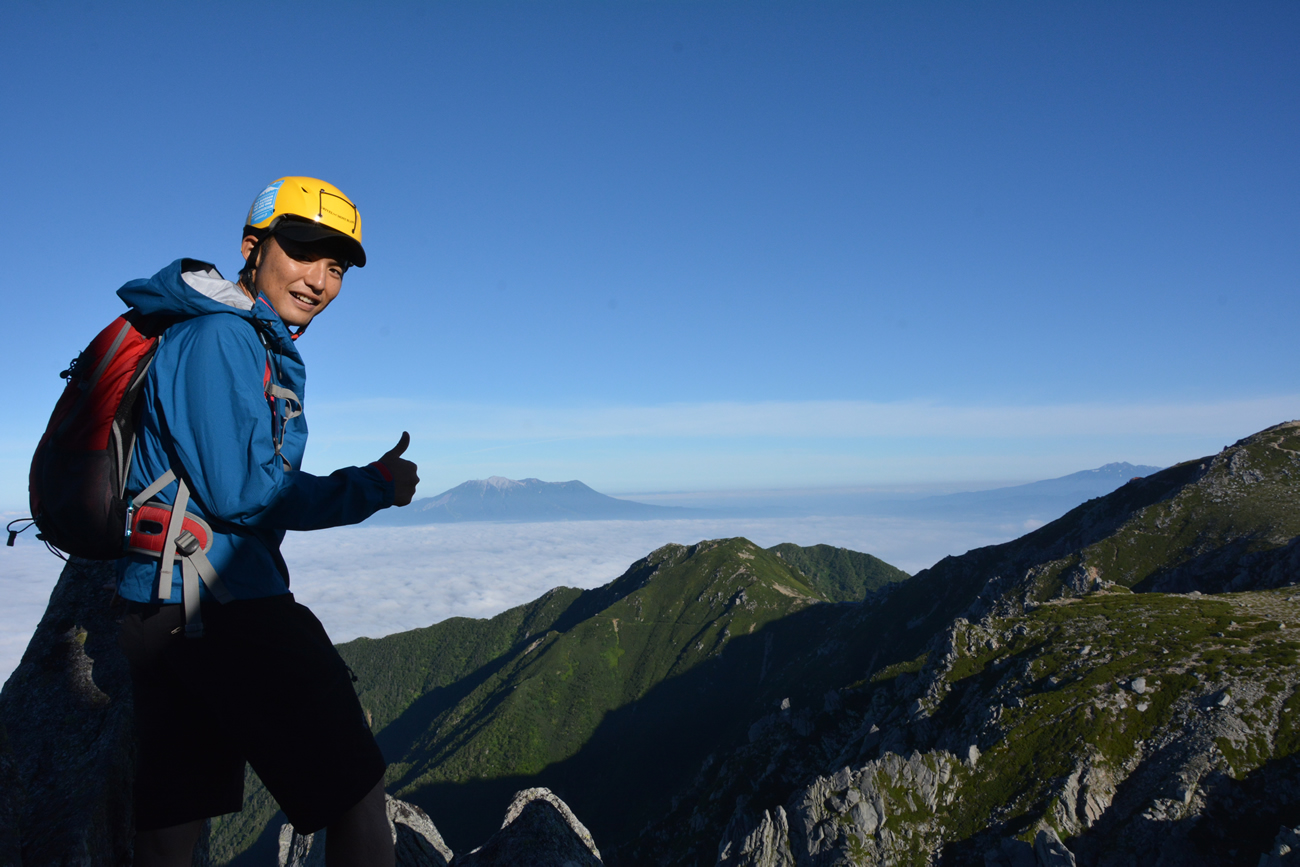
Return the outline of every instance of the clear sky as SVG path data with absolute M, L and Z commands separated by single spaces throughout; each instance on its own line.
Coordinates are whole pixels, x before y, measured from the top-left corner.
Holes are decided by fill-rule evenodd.
M 309 366 L 310 470 L 373 460 L 409 428 L 426 495 L 486 475 L 583 480 L 606 492 L 1046 478 L 1116 460 L 1162 465 L 1207 452 L 1300 412 L 1293 344 L 1300 303 L 1300 3 L 1269 3 L 712 3 L 13 3 L 0 4 L 5 337 L 5 410 L 0 416 L 0 508 L 25 508 L 26 464 L 62 383 L 55 374 L 122 308 L 113 290 L 182 256 L 206 259 L 233 276 L 243 218 L 255 194 L 273 178 L 297 173 L 331 180 L 358 202 L 370 264 L 347 275 L 342 296 L 300 343 Z

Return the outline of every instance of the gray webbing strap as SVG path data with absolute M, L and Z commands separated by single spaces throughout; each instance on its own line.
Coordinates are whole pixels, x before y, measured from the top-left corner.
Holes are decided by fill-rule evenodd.
M 289 420 L 302 414 L 302 405 L 296 394 L 291 390 L 280 386 L 272 382 L 268 382 L 265 389 L 266 393 L 272 397 L 283 400 L 286 405 L 284 418 L 282 422 L 277 418 L 279 430 L 277 435 L 273 437 L 276 455 L 281 458 L 284 470 L 287 472 L 293 469 L 291 464 L 283 455 L 281 449 Z
M 267 384 L 266 392 L 273 397 L 285 400 L 289 405 L 286 410 L 286 420 L 296 417 L 302 414 L 302 407 L 301 402 L 295 392 L 289 389 L 280 386 L 272 382 Z
M 228 590 L 206 556 L 194 535 L 187 530 L 178 537 L 177 543 L 178 549 L 189 566 L 193 568 L 211 593 L 222 604 L 233 601 L 234 597 Z
M 144 490 L 132 500 L 132 506 L 138 508 L 144 504 L 169 484 L 176 479 L 175 472 L 170 469 L 165 473 L 159 477 Z
M 199 577 L 190 560 L 186 557 L 186 564 L 181 568 L 182 578 L 182 596 L 185 618 L 185 634 L 187 638 L 197 638 L 203 636 L 203 627 L 200 611 Z
M 189 490 L 183 479 L 179 480 L 176 497 L 168 524 L 162 548 L 163 555 L 160 562 L 159 600 L 168 600 L 171 595 L 172 572 L 176 548 L 176 540 L 180 533 L 189 498 Z

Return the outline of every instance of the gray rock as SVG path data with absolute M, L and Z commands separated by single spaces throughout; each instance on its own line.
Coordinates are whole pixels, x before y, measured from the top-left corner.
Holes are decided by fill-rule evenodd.
M 1117 786 L 1115 778 L 1106 767 L 1091 760 L 1080 778 L 1079 818 L 1084 827 L 1090 828 L 1098 822 L 1112 803 Z
M 133 784 L 132 700 L 128 666 L 117 645 L 119 608 L 113 609 L 113 564 L 74 559 L 63 569 L 45 612 L 18 666 L 0 693 L 0 723 L 5 736 L 0 746 L 0 821 L 0 856 L 5 862 L 33 865 L 128 865 L 132 858 L 133 819 L 130 794 Z M 21 861 L 13 857 L 15 848 L 21 848 Z
M 1076 867 L 1076 860 L 1074 855 L 1060 840 L 1055 830 L 1048 827 L 1039 830 L 1035 837 L 1034 851 L 1039 867 Z
M 453 854 L 428 816 L 418 807 L 386 795 L 386 809 L 395 849 L 397 867 L 446 867 L 453 860 Z M 278 863 L 279 867 L 324 867 L 327 832 L 323 830 L 314 834 L 302 835 L 297 833 L 291 824 L 286 823 L 280 827 Z
M 1133 692 L 1139 695 L 1144 694 L 1147 690 L 1146 678 L 1141 676 L 1132 679 L 1131 684 L 1131 688 Z
M 321 867 L 324 863 L 325 833 L 299 835 L 291 824 L 285 823 L 280 828 L 278 839 L 278 867 Z
M 524 864 L 534 867 L 595 867 L 603 863 L 591 835 L 563 801 L 546 788 L 534 788 L 519 792 L 508 809 L 502 827 L 482 846 L 467 854 L 456 856 L 451 863 L 455 867 L 511 867 Z
M 756 822 L 750 821 L 745 813 L 739 812 L 729 825 L 719 846 L 717 863 L 718 867 L 794 867 L 795 863 L 789 844 L 789 825 L 785 810 L 779 806 L 773 811 L 765 810 Z
M 938 826 L 937 812 L 939 805 L 952 803 L 957 788 L 952 769 L 960 764 L 954 755 L 941 750 L 924 753 L 912 752 L 907 758 L 891 752 L 855 768 L 846 766 L 829 777 L 820 777 L 791 797 L 786 806 L 789 843 L 794 863 L 825 864 L 856 863 L 871 865 L 907 861 L 914 853 L 914 838 L 926 839 Z M 776 836 L 756 846 L 749 858 L 728 863 L 741 864 L 781 864 L 782 841 Z M 906 813 L 914 816 L 919 811 L 928 816 L 892 830 L 885 825 L 891 816 Z M 730 838 L 734 846 L 741 840 L 733 834 Z
M 417 806 L 388 796 L 386 807 L 395 842 L 397 867 L 415 867 L 419 865 L 430 865 L 434 867 L 446 867 L 453 859 L 453 852 L 446 844 L 429 816 Z
M 1283 826 L 1276 836 L 1273 847 L 1270 852 L 1260 856 L 1257 867 L 1289 867 L 1300 864 L 1300 827 L 1294 829 Z
M 0 864 L 21 864 L 21 844 L 20 827 L 23 802 L 23 790 L 16 760 L 9 747 L 8 739 L 4 727 L 0 725 Z

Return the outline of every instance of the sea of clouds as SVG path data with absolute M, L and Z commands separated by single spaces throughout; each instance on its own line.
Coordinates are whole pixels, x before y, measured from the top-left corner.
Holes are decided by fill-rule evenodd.
M 1013 538 L 1035 527 L 853 516 L 827 517 L 530 523 L 468 523 L 401 528 L 357 527 L 289 534 L 284 545 L 296 598 L 313 609 L 337 643 L 361 636 L 378 637 L 434 623 L 453 616 L 488 617 L 533 599 L 554 586 L 595 587 L 619 577 L 629 565 L 667 542 L 690 544 L 705 539 L 744 536 L 764 547 L 787 541 L 803 545 L 825 543 L 870 553 L 913 573 L 948 555 Z M 0 551 L 0 591 L 6 603 L 0 607 L 0 681 L 9 678 L 41 617 L 63 564 L 27 534 L 13 547 Z

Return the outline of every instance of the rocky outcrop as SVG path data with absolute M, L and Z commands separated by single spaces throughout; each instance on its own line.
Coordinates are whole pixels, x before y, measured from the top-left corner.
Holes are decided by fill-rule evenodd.
M 526 864 L 532 867 L 597 867 L 603 863 L 591 835 L 563 801 L 546 788 L 534 788 L 519 792 L 508 809 L 502 827 L 481 847 L 452 860 L 452 867 L 513 867 Z
M 738 811 L 730 823 L 719 847 L 717 864 L 721 867 L 738 867 L 743 864 L 752 867 L 795 867 L 795 861 L 789 845 L 790 831 L 788 818 L 783 807 L 777 806 L 769 810 L 765 810 L 754 820 L 748 812 Z
M 957 793 L 960 764 L 953 755 L 939 751 L 924 754 L 916 752 L 905 758 L 892 752 L 855 768 L 845 767 L 830 777 L 819 777 L 789 800 L 786 810 L 765 811 L 756 823 L 734 819 L 719 848 L 719 864 L 749 867 L 803 864 L 811 865 L 907 863 L 932 851 L 939 825 L 936 816 L 938 809 L 951 803 Z
M 507 810 L 501 828 L 484 845 L 466 854 L 454 856 L 429 817 L 419 807 L 388 797 L 387 809 L 396 849 L 396 864 L 400 867 L 508 867 L 525 864 L 535 867 L 594 867 L 603 863 L 590 833 L 560 798 L 546 788 L 534 788 L 518 792 Z M 311 835 L 298 835 L 288 823 L 280 828 L 278 867 L 324 867 L 326 831 Z
M 387 812 L 393 831 L 397 862 L 400 867 L 427 865 L 434 867 L 443 867 L 452 860 L 453 854 L 429 817 L 420 808 L 389 796 L 387 800 Z
M 132 863 L 134 824 L 131 797 L 135 764 L 129 667 L 117 644 L 120 603 L 115 605 L 113 563 L 71 559 L 62 571 L 45 612 L 19 664 L 0 692 L 0 865 L 109 867 Z M 194 854 L 194 867 L 210 867 L 209 844 L 210 825 L 205 825 Z
M 453 860 L 453 854 L 432 821 L 420 808 L 390 796 L 386 800 L 386 809 L 394 843 L 397 867 L 446 867 Z M 310 835 L 298 835 L 290 824 L 283 824 L 280 829 L 278 867 L 325 867 L 326 831 Z
M 1300 864 L 1300 828 L 1290 828 L 1283 826 L 1280 830 L 1275 839 L 1273 848 L 1267 853 L 1261 856 L 1258 863 L 1258 867 L 1293 867 Z
M 1074 854 L 1062 842 L 1054 829 L 1047 827 L 1039 830 L 1035 836 L 1034 851 L 1039 867 L 1076 867 L 1076 860 Z

